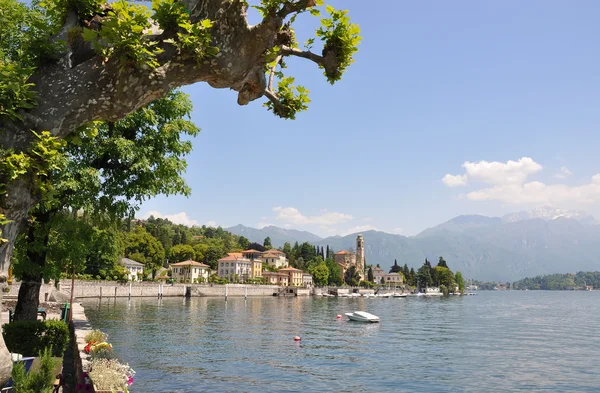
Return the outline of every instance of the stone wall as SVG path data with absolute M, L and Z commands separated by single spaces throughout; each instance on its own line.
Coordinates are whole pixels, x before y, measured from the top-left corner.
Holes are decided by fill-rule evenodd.
M 255 285 L 233 284 L 227 284 L 227 297 L 238 297 L 247 295 L 248 297 L 255 296 L 272 296 L 275 292 L 276 294 L 281 287 L 274 285 Z M 226 290 L 224 285 L 213 286 L 205 285 L 187 285 L 191 287 L 191 296 L 208 297 L 225 297 Z
M 157 297 L 161 289 L 163 297 L 181 297 L 185 296 L 186 284 L 160 284 L 153 282 L 133 282 L 122 284 L 115 281 L 93 281 L 75 280 L 74 295 L 76 299 L 86 298 L 107 297 Z M 70 295 L 71 281 L 66 282 L 61 282 L 60 286 L 61 290 Z

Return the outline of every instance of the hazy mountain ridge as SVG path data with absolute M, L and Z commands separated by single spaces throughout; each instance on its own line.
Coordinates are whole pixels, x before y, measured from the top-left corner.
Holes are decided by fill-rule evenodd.
M 412 238 L 378 231 L 361 232 L 365 239 L 365 255 L 367 264 L 380 264 L 383 269 L 389 269 L 396 258 L 401 265 L 418 268 L 427 257 L 434 263 L 441 254 L 447 260 L 452 270 L 460 270 L 467 277 L 482 280 L 509 281 L 546 274 L 597 270 L 600 265 L 600 226 L 593 217 L 584 213 L 554 210 L 545 207 L 528 212 L 521 212 L 507 215 L 502 218 L 472 215 L 459 216 L 439 225 L 425 230 Z M 281 232 L 277 242 L 271 235 L 274 246 L 282 245 L 285 241 L 308 241 L 316 245 L 328 245 L 337 251 L 355 246 L 356 233 L 342 237 L 337 236 L 316 240 L 298 240 L 297 233 L 290 234 L 286 240 L 284 234 L 292 231 L 278 228 Z M 258 238 L 251 238 L 246 234 L 236 232 L 233 228 L 226 229 L 245 236 L 252 241 L 262 241 L 268 231 L 255 233 Z

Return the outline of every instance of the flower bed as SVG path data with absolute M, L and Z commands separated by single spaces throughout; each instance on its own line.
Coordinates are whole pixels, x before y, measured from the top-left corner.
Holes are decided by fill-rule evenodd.
M 89 356 L 88 370 L 82 373 L 76 387 L 77 392 L 94 392 L 98 393 L 107 392 L 127 392 L 129 387 L 133 382 L 133 378 L 135 371 L 127 364 L 121 363 L 116 359 L 112 350 L 112 345 L 107 342 L 107 335 L 97 330 L 88 333 L 84 338 L 87 343 L 84 347 L 84 353 Z
M 100 331 L 92 329 L 85 315 L 83 307 L 77 303 L 73 303 L 73 319 L 71 327 L 71 332 L 73 336 L 75 374 L 77 378 L 76 392 L 112 393 L 128 393 L 128 387 L 133 383 L 135 371 L 126 364 L 120 362 L 114 355 L 112 346 L 108 341 L 107 335 Z

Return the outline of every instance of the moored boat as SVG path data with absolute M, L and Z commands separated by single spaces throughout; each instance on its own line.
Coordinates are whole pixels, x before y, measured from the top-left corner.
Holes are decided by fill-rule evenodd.
M 356 311 L 352 313 L 345 313 L 345 314 L 350 320 L 360 322 L 366 322 L 375 323 L 380 322 L 380 318 L 379 317 L 369 313 L 361 311 Z

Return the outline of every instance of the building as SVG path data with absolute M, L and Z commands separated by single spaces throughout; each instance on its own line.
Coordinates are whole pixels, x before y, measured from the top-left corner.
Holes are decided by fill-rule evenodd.
M 344 277 L 346 272 L 350 267 L 354 266 L 358 272 L 361 280 L 365 280 L 365 258 L 364 239 L 362 234 L 358 234 L 356 242 L 356 252 L 352 251 L 345 250 L 338 252 L 334 254 L 334 261 L 339 264 L 341 268 L 342 280 Z
M 253 277 L 252 276 L 254 261 L 244 257 L 242 253 L 229 253 L 227 256 L 218 260 L 218 274 L 219 278 L 226 278 L 232 281 L 245 281 L 245 279 Z
M 191 283 L 198 283 L 207 282 L 209 277 L 210 271 L 210 266 L 202 263 L 191 260 L 180 262 L 172 264 L 170 266 L 172 270 L 172 278 L 178 282 Z
M 386 273 L 385 272 L 383 269 L 378 266 L 375 266 L 370 269 L 372 269 L 373 277 L 373 282 L 376 284 L 380 284 L 382 283 L 382 279 Z
M 289 261 L 286 257 L 286 254 L 278 250 L 272 249 L 262 253 L 261 259 L 269 266 L 279 269 L 280 268 L 285 268 L 289 266 Z
M 288 274 L 289 278 L 289 282 L 288 285 L 291 286 L 302 286 L 303 284 L 303 271 L 292 267 L 287 267 L 289 268 L 284 268 L 279 270 L 279 273 L 283 273 Z
M 388 286 L 399 286 L 403 284 L 404 280 L 404 278 L 402 274 L 394 273 L 388 273 L 383 275 L 384 285 Z
M 262 277 L 262 269 L 263 259 L 261 258 L 262 252 L 255 250 L 247 250 L 242 252 L 243 258 L 250 260 L 252 263 L 251 274 L 251 278 L 255 278 Z
M 312 287 L 313 285 L 313 279 L 312 275 L 308 274 L 309 273 L 305 273 L 302 275 L 303 285 L 305 287 Z
M 285 273 L 274 272 L 264 271 L 263 273 L 262 271 L 262 276 L 266 279 L 266 283 L 268 284 L 284 286 L 288 286 L 289 282 L 289 275 Z
M 143 270 L 144 264 L 138 262 L 128 258 L 121 258 L 121 262 L 124 267 L 128 270 L 128 280 L 131 281 L 137 281 L 138 279 L 138 275 L 143 275 Z

